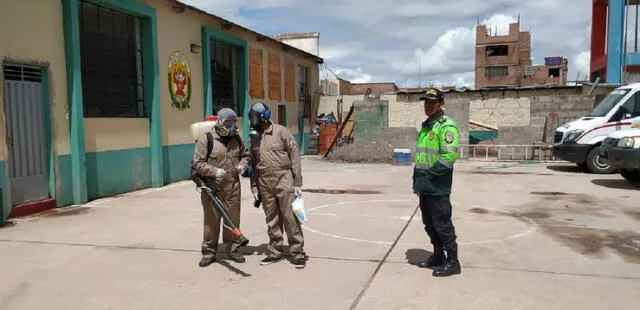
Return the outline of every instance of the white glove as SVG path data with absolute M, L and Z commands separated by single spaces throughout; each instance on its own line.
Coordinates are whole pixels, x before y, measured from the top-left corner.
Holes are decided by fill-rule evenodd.
M 226 171 L 223 169 L 218 168 L 216 171 L 215 175 L 216 179 L 221 179 L 226 175 Z
M 300 187 L 294 187 L 294 195 L 296 196 L 300 196 L 302 193 L 302 188 Z
M 238 174 L 243 174 L 245 169 L 244 166 L 239 165 L 236 167 Z

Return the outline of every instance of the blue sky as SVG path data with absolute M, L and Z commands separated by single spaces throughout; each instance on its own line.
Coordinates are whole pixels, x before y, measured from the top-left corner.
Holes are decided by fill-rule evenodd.
M 379 0 L 375 2 L 364 0 L 318 0 L 314 1 L 292 0 L 184 0 L 184 2 L 267 35 L 296 32 L 320 32 L 320 56 L 324 58 L 327 66 L 340 77 L 356 82 L 395 82 L 401 87 L 414 87 L 431 83 L 439 85 L 473 86 L 475 54 L 475 27 L 478 20 L 503 30 L 521 14 L 521 31 L 531 31 L 532 41 L 532 56 L 534 64 L 542 64 L 546 56 L 563 56 L 569 60 L 569 80 L 583 79 L 588 75 L 591 8 L 592 0 L 462 0 L 452 1 L 430 0 L 417 1 L 403 0 Z

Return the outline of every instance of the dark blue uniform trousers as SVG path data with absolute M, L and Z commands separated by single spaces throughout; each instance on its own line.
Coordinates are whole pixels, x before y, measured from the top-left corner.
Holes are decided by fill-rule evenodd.
M 426 231 L 431 240 L 431 242 L 434 247 L 434 252 L 443 248 L 448 251 L 457 251 L 457 239 L 454 226 L 452 220 L 452 206 L 450 202 L 450 196 L 432 196 L 425 194 L 421 194 L 419 197 L 419 204 L 422 215 L 422 220 Z

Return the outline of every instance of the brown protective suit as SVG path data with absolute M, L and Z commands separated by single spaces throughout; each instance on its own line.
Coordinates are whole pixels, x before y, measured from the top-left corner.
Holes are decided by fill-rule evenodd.
M 298 146 L 290 132 L 284 127 L 278 124 L 271 123 L 271 127 L 263 132 L 259 137 L 252 136 L 250 145 L 251 162 L 253 169 L 251 180 L 252 193 L 260 192 L 268 228 L 268 235 L 270 240 L 268 248 L 268 255 L 272 257 L 282 257 L 283 237 L 283 226 L 287 234 L 290 251 L 294 259 L 305 258 L 304 245 L 304 239 L 300 223 L 292 210 L 292 203 L 294 199 L 294 187 L 302 187 L 302 180 L 300 156 Z
M 213 129 L 213 147 L 209 158 L 205 160 L 207 149 L 207 139 L 205 134 L 197 141 L 194 153 L 194 169 L 205 177 L 205 181 L 210 188 L 217 193 L 229 216 L 236 225 L 240 228 L 241 187 L 240 178 L 236 168 L 239 165 L 245 166 L 245 171 L 249 166 L 249 155 L 240 136 L 231 137 L 226 143 Z M 215 256 L 217 248 L 222 219 L 222 215 L 217 211 L 206 194 L 201 192 L 201 201 L 203 206 L 204 218 L 202 253 L 204 257 Z M 232 242 L 232 235 L 230 229 L 224 228 L 223 235 L 223 241 L 227 246 L 226 250 L 228 255 L 238 250 Z M 215 178 L 217 168 L 224 169 L 227 173 L 221 180 Z

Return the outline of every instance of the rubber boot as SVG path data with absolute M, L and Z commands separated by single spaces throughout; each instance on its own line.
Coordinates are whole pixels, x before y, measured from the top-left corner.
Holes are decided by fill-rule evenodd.
M 199 263 L 199 266 L 202 267 L 206 267 L 210 265 L 215 262 L 216 262 L 216 258 L 215 255 L 211 255 L 209 256 L 203 256 Z
M 434 253 L 425 261 L 418 263 L 418 267 L 423 268 L 430 268 L 434 267 L 441 266 L 445 263 L 445 253 L 443 248 L 439 246 L 434 246 Z
M 227 254 L 229 259 L 237 263 L 244 263 L 245 259 L 243 255 L 239 250 L 237 245 L 233 243 L 231 243 L 227 245 Z
M 461 274 L 461 267 L 458 259 L 457 252 L 457 247 L 447 251 L 447 256 L 444 265 L 437 269 L 433 271 L 433 277 L 443 277 L 450 276 L 456 274 Z

